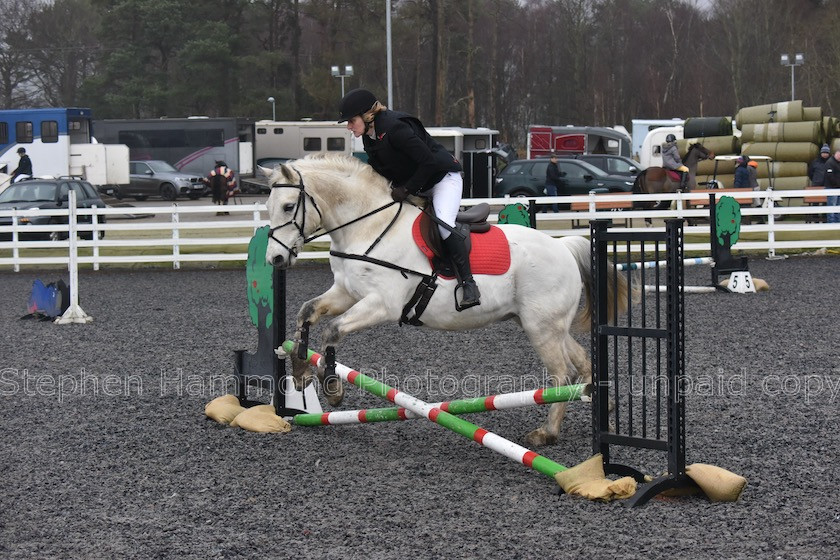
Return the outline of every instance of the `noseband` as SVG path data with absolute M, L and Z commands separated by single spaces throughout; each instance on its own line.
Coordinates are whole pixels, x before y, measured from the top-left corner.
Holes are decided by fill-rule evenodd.
M 298 198 L 292 219 L 283 224 L 269 229 L 269 238 L 288 251 L 290 257 L 297 257 L 298 251 L 295 247 L 290 247 L 277 238 L 274 234 L 279 229 L 289 226 L 295 227 L 304 241 L 304 245 L 308 240 L 305 233 L 306 219 L 306 204 L 308 199 L 318 214 L 319 218 L 323 219 L 322 214 L 314 198 L 306 191 L 302 176 L 298 170 L 292 167 L 299 177 L 299 184 L 276 184 L 271 185 L 271 189 L 280 188 L 294 188 L 299 190 Z M 299 212 L 301 215 L 300 223 L 297 220 Z

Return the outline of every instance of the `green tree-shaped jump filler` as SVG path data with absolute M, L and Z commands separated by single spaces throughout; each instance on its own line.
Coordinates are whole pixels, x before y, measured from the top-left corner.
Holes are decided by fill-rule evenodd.
M 720 245 L 726 247 L 730 247 L 738 241 L 739 237 L 741 221 L 741 216 L 740 205 L 731 196 L 721 196 L 719 200 L 716 204 L 716 230 L 717 240 Z
M 517 202 L 506 206 L 500 211 L 497 224 L 512 224 L 521 225 L 526 227 L 530 227 L 530 218 L 527 207 L 521 203 Z
M 269 226 L 263 226 L 256 231 L 249 244 L 247 261 L 246 265 L 247 293 L 250 316 L 253 324 L 259 328 L 260 317 L 265 317 L 265 327 L 270 329 L 273 319 L 273 267 L 266 262 L 266 253 L 269 236 Z

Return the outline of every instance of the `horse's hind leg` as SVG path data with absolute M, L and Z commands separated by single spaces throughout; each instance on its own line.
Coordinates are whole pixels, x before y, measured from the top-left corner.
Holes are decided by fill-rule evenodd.
M 540 356 L 554 386 L 569 385 L 569 374 L 566 337 L 569 337 L 568 329 L 564 326 L 559 329 L 548 329 L 544 326 L 530 329 L 524 325 L 533 345 Z M 550 408 L 547 418 L 543 425 L 524 436 L 528 447 L 537 447 L 551 444 L 556 442 L 565 416 L 566 403 L 553 403 Z

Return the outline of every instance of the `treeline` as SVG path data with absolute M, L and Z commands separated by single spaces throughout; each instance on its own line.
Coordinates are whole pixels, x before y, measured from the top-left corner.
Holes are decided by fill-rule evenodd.
M 829 115 L 840 102 L 840 37 L 835 24 L 839 0 L 392 0 L 393 105 L 421 117 L 428 125 L 486 126 L 500 129 L 505 140 L 521 145 L 528 124 L 629 125 L 631 119 L 734 115 L 739 107 L 790 99 L 790 68 L 780 65 L 780 54 L 805 53 L 805 64 L 795 69 L 796 96 L 808 106 L 821 106 Z M 385 0 L 0 0 L 4 15 L 0 25 L 0 98 L 4 107 L 89 106 L 97 118 L 130 118 L 197 115 L 271 118 L 272 107 L 266 98 L 275 97 L 277 119 L 334 119 L 342 84 L 330 74 L 331 65 L 353 65 L 354 75 L 345 80 L 346 89 L 365 86 L 387 100 Z

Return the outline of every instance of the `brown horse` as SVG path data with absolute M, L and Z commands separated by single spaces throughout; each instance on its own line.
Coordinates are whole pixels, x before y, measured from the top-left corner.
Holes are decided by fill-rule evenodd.
M 673 193 L 679 190 L 680 182 L 678 178 L 672 176 L 663 167 L 649 167 L 637 176 L 633 188 L 633 193 Z M 691 190 L 697 187 L 696 180 L 697 163 L 701 160 L 714 158 L 714 153 L 705 148 L 702 144 L 694 143 L 689 148 L 683 160 L 683 164 L 690 170 L 687 182 L 687 190 Z

